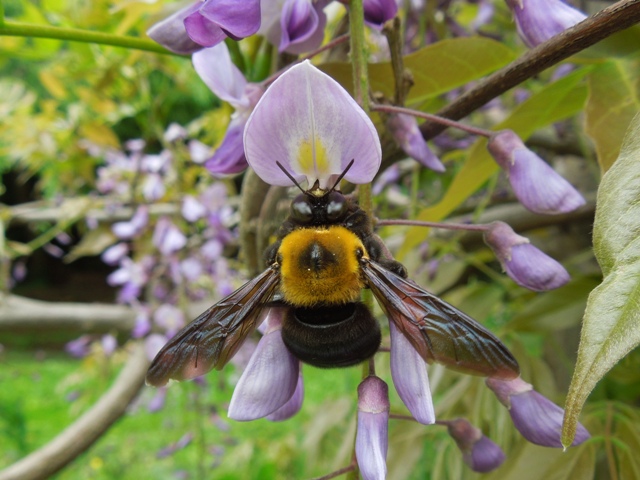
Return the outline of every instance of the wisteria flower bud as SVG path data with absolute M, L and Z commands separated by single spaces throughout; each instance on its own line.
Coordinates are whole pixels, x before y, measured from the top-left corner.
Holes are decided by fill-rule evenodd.
M 425 361 L 401 332 L 397 328 L 393 322 L 389 322 L 391 339 L 390 363 L 393 382 L 400 397 L 407 408 L 418 422 L 424 424 L 432 424 L 436 422 Z
M 358 388 L 358 406 L 356 448 L 356 457 L 359 469 L 364 480 L 382 480 L 386 478 L 386 458 L 388 446 L 388 423 L 390 406 L 389 401 L 387 384 L 379 378 L 374 376 L 370 376 L 361 382 Z
M 147 35 L 156 42 L 173 52 L 180 54 L 190 54 L 202 49 L 202 45 L 195 42 L 188 36 L 184 23 L 186 17 L 198 11 L 203 2 L 198 1 L 186 7 L 179 10 L 163 20 L 155 24 L 147 31 Z
M 260 340 L 247 366 L 234 390 L 228 412 L 229 418 L 240 421 L 249 421 L 264 417 L 272 414 L 285 405 L 293 396 L 299 381 L 299 360 L 292 355 L 286 347 L 281 337 L 282 319 L 284 312 L 284 307 L 272 307 L 267 314 L 268 322 L 268 328 L 265 334 Z
M 528 47 L 532 48 L 546 41 L 587 18 L 585 14 L 560 0 L 505 0 L 514 14 L 518 33 Z
M 415 117 L 411 115 L 401 114 L 392 114 L 387 116 L 386 123 L 388 129 L 396 141 L 406 154 L 426 167 L 438 172 L 445 172 L 445 167 L 429 147 L 426 142 L 419 129 L 417 121 Z
M 499 401 L 508 408 L 515 427 L 529 442 L 543 446 L 562 448 L 561 437 L 564 410 L 547 398 L 533 389 L 532 385 L 519 378 L 511 380 L 501 380 L 494 378 L 487 378 L 486 384 L 496 395 Z M 590 438 L 590 433 L 579 423 L 572 446 L 578 445 Z
M 458 447 L 463 452 L 463 460 L 473 471 L 484 473 L 491 471 L 499 467 L 505 461 L 505 455 L 501 448 L 491 440 L 483 434 L 481 430 L 474 426 L 465 419 L 459 418 L 447 422 L 448 432 L 455 441 Z
M 496 221 L 491 223 L 488 229 L 484 234 L 485 243 L 493 250 L 506 273 L 511 278 L 519 285 L 534 291 L 546 291 L 561 287 L 567 283 L 571 278 L 562 265 L 531 244 L 528 239 L 515 233 L 510 226 L 503 222 Z
M 536 154 L 528 149 L 516 133 L 510 130 L 501 130 L 491 136 L 488 143 L 488 150 L 502 169 L 507 172 L 510 183 L 517 198 L 526 208 L 534 212 L 544 214 L 558 214 L 572 211 L 584 205 L 585 201 L 578 191 Z
M 371 27 L 380 30 L 386 22 L 396 16 L 398 9 L 398 5 L 396 0 L 363 0 L 364 17 L 365 23 Z

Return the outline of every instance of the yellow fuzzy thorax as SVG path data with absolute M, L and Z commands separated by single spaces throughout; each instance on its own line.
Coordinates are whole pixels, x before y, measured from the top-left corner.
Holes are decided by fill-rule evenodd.
M 361 278 L 359 263 L 356 252 L 359 248 L 366 256 L 366 251 L 360 239 L 352 231 L 340 226 L 332 226 L 325 229 L 303 228 L 291 232 L 282 240 L 278 253 L 281 260 L 280 270 L 281 276 L 280 291 L 288 303 L 300 307 L 312 307 L 320 304 L 335 305 L 358 301 L 363 285 Z

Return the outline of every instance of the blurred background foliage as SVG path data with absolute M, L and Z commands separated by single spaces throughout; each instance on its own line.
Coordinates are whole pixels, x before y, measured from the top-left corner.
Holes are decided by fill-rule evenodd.
M 197 77 L 188 58 L 92 44 L 35 38 L 1 37 L 0 46 L 0 172 L 3 178 L 0 217 L 5 227 L 2 254 L 4 288 L 17 294 L 53 301 L 115 302 L 116 292 L 104 280 L 113 270 L 97 258 L 109 244 L 108 227 L 86 242 L 88 211 L 105 208 L 105 200 L 97 194 L 97 171 L 105 159 L 89 154 L 87 145 L 122 150 L 127 140 L 144 139 L 147 153 L 157 153 L 167 146 L 162 136 L 172 122 L 184 126 L 190 138 L 215 146 L 223 139 L 230 112 Z M 122 420 L 56 479 L 303 478 L 322 475 L 348 464 L 353 446 L 356 388 L 361 376 L 357 368 L 327 371 L 305 366 L 305 401 L 301 413 L 285 423 L 227 421 L 226 408 L 239 373 L 232 368 L 210 374 L 203 383 L 187 382 L 169 387 L 163 409 L 150 414 L 147 407 L 157 393 L 147 386 Z M 434 234 L 426 229 L 385 227 L 381 234 L 410 270 L 409 276 L 491 328 L 519 358 L 524 378 L 561 405 L 574 367 L 580 325 L 588 294 L 602 280 L 590 246 L 591 216 L 551 224 L 533 221 L 526 235 L 570 270 L 572 282 L 556 291 L 540 294 L 520 288 L 503 274 L 490 251 L 474 236 Z M 618 154 L 623 135 L 639 105 L 640 53 L 637 26 L 572 58 L 573 73 L 555 80 L 551 70 L 525 82 L 469 118 L 476 124 L 492 128 L 511 128 L 555 158 L 554 163 L 588 197 Z M 640 478 L 640 354 L 635 350 L 609 373 L 592 394 L 581 419 L 594 439 L 566 452 L 529 445 L 514 431 L 506 411 L 478 379 L 430 367 L 431 387 L 438 417 L 466 416 L 507 452 L 507 463 L 488 479 L 541 479 Z M 124 361 L 127 337 L 118 331 L 122 348 L 110 357 L 98 344 L 80 361 L 61 353 L 62 343 L 29 336 L 23 342 L 4 334 L 0 363 L 0 465 L 5 467 L 47 442 L 101 396 Z M 497 166 L 490 159 L 481 139 L 467 148 L 447 148 L 441 153 L 448 172 L 439 176 L 409 161 L 400 162 L 401 180 L 375 198 L 377 215 L 382 218 L 413 216 L 434 221 L 452 216 L 476 219 L 511 200 Z M 448 94 L 502 67 L 524 52 L 506 7 L 498 2 L 496 16 L 482 38 L 452 38 L 425 47 L 405 57 L 416 81 L 407 103 L 430 112 L 447 103 Z M 4 0 L 5 17 L 28 23 L 57 25 L 141 37 L 152 23 L 167 15 L 170 2 L 122 0 Z M 388 478 L 479 479 L 462 464 L 459 452 L 443 428 L 391 420 Z M 159 203 L 177 204 L 185 193 L 214 182 L 200 165 L 185 163 L 180 188 L 169 189 Z M 54 220 L 17 221 L 15 208 L 33 202 L 43 207 L 67 205 L 68 213 Z M 266 51 L 258 41 L 242 42 L 250 77 L 265 77 L 255 66 Z M 321 67 L 350 89 L 351 64 L 334 56 Z M 390 65 L 379 63 L 370 67 L 372 88 L 391 94 Z M 472 22 L 478 8 L 474 3 L 454 2 L 450 10 L 462 26 Z M 236 239 L 228 250 L 235 268 L 243 270 Z M 21 284 L 13 280 L 16 264 L 26 264 L 28 274 Z M 41 248 L 52 241 L 63 250 L 61 258 L 52 257 Z M 377 362 L 380 377 L 390 379 L 386 353 Z M 241 178 L 225 179 L 231 195 L 241 187 Z M 391 388 L 392 412 L 406 412 Z M 55 243 L 61 231 L 71 235 L 71 245 Z M 445 26 L 436 22 L 434 29 L 445 40 L 450 35 Z M 544 143 L 549 135 L 561 142 Z M 570 153 L 553 150 L 568 145 Z

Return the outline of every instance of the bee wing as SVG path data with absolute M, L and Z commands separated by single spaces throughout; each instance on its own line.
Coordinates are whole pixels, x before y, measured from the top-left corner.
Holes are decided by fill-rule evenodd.
M 146 383 L 157 387 L 163 386 L 171 379 L 181 380 L 190 379 L 206 373 L 213 368 L 221 369 L 233 356 L 246 338 L 257 326 L 264 306 L 273 293 L 279 279 L 279 272 L 270 268 L 204 312 L 169 340 L 155 357 L 146 375 Z
M 372 261 L 366 260 L 362 263 L 362 269 L 371 289 L 388 317 L 400 330 L 424 359 L 429 362 L 435 361 L 453 369 L 467 373 L 509 379 L 517 377 L 519 373 L 518 363 L 510 352 L 499 339 L 469 316 L 412 282 L 401 277 Z

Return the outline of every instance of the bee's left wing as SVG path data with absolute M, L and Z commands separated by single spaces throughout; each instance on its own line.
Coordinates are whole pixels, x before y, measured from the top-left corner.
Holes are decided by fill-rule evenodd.
M 233 356 L 246 338 L 256 327 L 267 302 L 272 295 L 279 279 L 279 273 L 271 267 L 211 307 L 177 333 L 160 351 L 154 359 L 146 375 L 146 383 L 155 386 L 163 386 L 171 379 L 182 380 L 194 378 L 208 372 L 213 368 L 221 369 Z
M 498 338 L 470 317 L 414 283 L 395 274 L 373 261 L 364 258 L 360 264 L 371 289 L 388 317 L 405 336 L 424 359 L 429 362 L 435 361 L 453 369 L 472 374 L 509 379 L 519 376 L 519 367 L 514 357 Z

